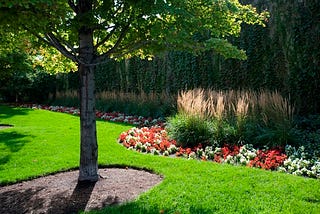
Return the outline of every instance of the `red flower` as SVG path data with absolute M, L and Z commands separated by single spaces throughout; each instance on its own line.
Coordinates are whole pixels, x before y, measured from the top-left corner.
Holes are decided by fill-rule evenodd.
M 250 161 L 249 166 L 252 167 L 256 167 L 265 169 L 270 170 L 274 170 L 276 169 L 283 164 L 283 163 L 287 158 L 287 156 L 286 155 L 282 153 L 282 149 L 280 148 L 273 148 L 275 149 L 265 150 L 267 151 L 259 150 L 258 149 L 257 155 L 254 159 Z

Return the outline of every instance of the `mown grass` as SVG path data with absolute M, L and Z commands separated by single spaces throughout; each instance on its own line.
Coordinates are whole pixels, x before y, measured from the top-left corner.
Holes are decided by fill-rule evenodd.
M 99 165 L 115 165 L 149 169 L 164 176 L 164 181 L 149 191 L 141 195 L 137 200 L 123 205 L 110 207 L 92 213 L 238 213 L 320 213 L 320 181 L 318 180 L 279 173 L 244 167 L 238 167 L 194 160 L 147 155 L 127 150 L 117 143 L 117 138 L 121 132 L 130 128 L 130 126 L 98 121 L 99 159 Z M 78 167 L 79 157 L 79 118 L 71 115 L 38 110 L 11 108 L 0 106 L 0 123 L 11 124 L 15 127 L 0 130 L 0 179 L 2 184 L 9 183 L 59 171 Z

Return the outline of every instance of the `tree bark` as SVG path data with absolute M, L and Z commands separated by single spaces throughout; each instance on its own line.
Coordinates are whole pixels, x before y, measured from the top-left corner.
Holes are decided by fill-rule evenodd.
M 95 104 L 95 96 L 94 67 L 92 64 L 94 57 L 93 30 L 84 26 L 79 28 L 79 54 L 80 62 L 78 66 L 80 78 L 80 132 L 81 138 L 80 153 L 79 182 L 95 182 L 99 179 L 98 170 L 98 149 L 96 129 Z M 86 14 L 92 10 L 92 1 L 79 0 L 79 11 L 80 15 Z
M 96 130 L 95 108 L 94 81 L 94 71 L 93 67 L 87 67 L 83 65 L 79 66 L 81 84 L 80 95 L 80 133 L 81 137 L 80 154 L 80 161 L 79 176 L 78 180 L 81 181 L 95 182 L 99 179 L 98 170 L 98 165 L 97 161 L 98 157 L 98 148 Z

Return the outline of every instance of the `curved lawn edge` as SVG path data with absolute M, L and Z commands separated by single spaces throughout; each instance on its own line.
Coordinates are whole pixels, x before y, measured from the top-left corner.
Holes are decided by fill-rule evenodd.
M 237 145 L 225 145 L 221 147 L 209 146 L 204 147 L 200 144 L 192 148 L 185 148 L 178 146 L 175 140 L 170 139 L 165 128 L 157 126 L 150 126 L 152 127 L 133 128 L 122 133 L 119 137 L 119 142 L 128 149 L 137 151 L 141 153 L 147 153 L 155 155 L 166 156 L 181 157 L 189 159 L 196 159 L 206 161 L 211 161 L 219 163 L 225 163 L 240 166 L 238 165 L 283 172 L 290 174 L 313 178 L 320 178 L 320 159 L 316 157 L 312 159 L 304 159 L 296 157 L 296 151 L 301 150 L 288 145 L 284 148 L 279 147 L 271 148 L 254 148 L 251 144 Z

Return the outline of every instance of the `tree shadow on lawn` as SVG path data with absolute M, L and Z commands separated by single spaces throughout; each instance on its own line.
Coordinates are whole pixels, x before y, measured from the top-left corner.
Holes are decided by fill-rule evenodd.
M 18 108 L 7 106 L 9 105 L 0 104 L 0 122 L 1 124 L 1 119 L 7 119 L 14 116 L 21 115 L 27 115 L 30 111 L 34 111 L 32 109 L 24 108 Z
M 176 214 L 184 213 L 184 211 L 180 211 L 179 208 L 172 207 L 170 208 L 163 208 L 155 206 L 144 206 L 141 204 L 137 202 L 131 202 L 129 203 L 120 205 L 112 206 L 107 207 L 99 211 L 96 212 L 99 213 L 111 213 L 109 214 L 116 213 L 116 214 L 121 213 L 139 214 L 143 213 L 145 214 L 166 213 L 178 213 Z M 192 205 L 187 209 L 187 213 L 198 214 L 211 214 L 219 211 L 218 209 L 214 208 L 209 208 L 211 209 L 206 208 L 202 208 L 201 205 L 193 206 Z
M 15 131 L 12 132 L 0 132 L 0 146 L 1 150 L 0 155 L 0 169 L 2 168 L 1 165 L 3 165 L 7 163 L 9 161 L 12 154 L 13 153 L 15 153 L 21 150 L 24 145 L 30 141 L 24 139 L 26 136 L 30 137 L 30 135 L 27 135 L 21 134 Z

